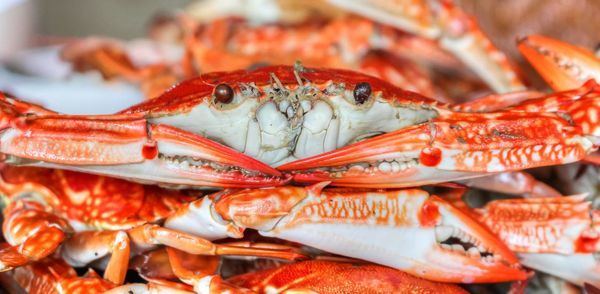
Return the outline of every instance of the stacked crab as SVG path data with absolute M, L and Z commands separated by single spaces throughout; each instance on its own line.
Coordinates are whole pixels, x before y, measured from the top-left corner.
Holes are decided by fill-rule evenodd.
M 583 49 L 541 37 L 522 39 L 519 48 L 557 92 L 547 95 L 527 90 L 510 64 L 477 27 L 476 22 L 449 1 L 333 1 L 303 1 L 308 15 L 321 15 L 298 23 L 256 24 L 250 20 L 224 17 L 200 23 L 188 15 L 157 25 L 154 32 L 184 52 L 177 61 L 140 64 L 127 54 L 126 44 L 88 39 L 66 47 L 64 54 L 80 70 L 98 70 L 107 78 L 120 78 L 140 84 L 151 99 L 112 115 L 63 115 L 6 95 L 0 96 L 0 149 L 4 163 L 0 173 L 0 190 L 5 204 L 0 266 L 25 290 L 33 293 L 110 291 L 116 293 L 360 292 L 384 292 L 465 293 L 457 284 L 513 282 L 512 291 L 523 291 L 534 270 L 549 273 L 578 286 L 600 284 L 595 253 L 600 250 L 598 214 L 583 195 L 565 196 L 520 170 L 594 159 L 600 132 L 600 87 L 591 79 L 598 75 L 598 59 Z M 467 186 L 526 197 L 490 201 L 475 209 L 462 200 Z M 277 259 L 269 263 L 250 262 L 256 271 L 220 278 L 227 258 Z M 297 2 L 279 1 L 281 16 L 298 16 Z M 487 89 L 499 93 L 463 103 L 448 103 Z M 101 269 L 103 277 L 91 270 L 80 276 L 72 267 Z M 573 284 L 562 283 L 559 291 L 579 291 Z M 146 282 L 132 282 L 128 270 Z M 201 12 L 218 5 L 204 1 Z

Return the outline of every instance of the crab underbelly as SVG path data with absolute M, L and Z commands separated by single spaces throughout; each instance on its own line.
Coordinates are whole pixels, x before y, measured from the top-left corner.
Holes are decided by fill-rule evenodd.
M 297 242 L 330 252 L 377 263 L 399 269 L 409 269 L 423 262 L 431 245 L 435 243 L 433 230 L 425 230 L 417 227 L 413 228 L 403 227 L 363 225 L 336 223 L 308 223 L 299 225 L 292 230 L 286 230 L 266 232 L 259 231 L 261 235 L 279 238 L 290 241 Z
M 370 107 L 360 108 L 350 104 L 341 97 L 327 101 L 314 100 L 309 110 L 304 110 L 300 107 L 294 110 L 301 113 L 290 114 L 281 111 L 277 104 L 272 101 L 260 103 L 256 100 L 248 99 L 233 109 L 218 109 L 206 102 L 198 105 L 188 112 L 153 118 L 151 122 L 171 125 L 203 136 L 235 149 L 270 165 L 276 166 L 336 149 L 369 137 L 389 132 L 426 121 L 436 115 L 435 110 L 403 106 L 392 106 L 386 101 L 375 101 Z

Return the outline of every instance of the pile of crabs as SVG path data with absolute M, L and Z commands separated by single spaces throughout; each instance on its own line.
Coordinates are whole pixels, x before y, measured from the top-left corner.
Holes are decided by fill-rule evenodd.
M 600 251 L 600 214 L 592 204 L 595 190 L 580 181 L 599 176 L 593 172 L 600 135 L 600 87 L 593 79 L 600 76 L 600 61 L 588 50 L 540 36 L 519 39 L 518 48 L 554 90 L 550 94 L 528 89 L 507 57 L 493 46 L 474 20 L 450 1 L 319 0 L 299 2 L 271 1 L 278 8 L 261 20 L 219 14 L 219 6 L 244 11 L 252 8 L 250 1 L 232 5 L 207 0 L 185 14 L 155 22 L 149 42 L 154 50 L 179 50 L 178 58 L 146 57 L 128 49 L 127 43 L 104 39 L 86 39 L 64 46 L 63 55 L 79 71 L 97 70 L 108 79 L 123 79 L 140 86 L 149 99 L 112 115 L 64 115 L 4 94 L 0 95 L 0 193 L 4 204 L 0 269 L 29 293 L 257 293 L 372 293 L 458 293 L 491 291 L 480 284 L 503 283 L 504 291 L 523 292 L 534 283 L 548 283 L 556 293 L 574 293 L 600 286 L 600 265 L 595 253 Z M 559 174 L 553 188 L 522 170 Z M 566 197 L 556 190 L 583 192 Z M 472 99 L 485 91 L 496 93 Z

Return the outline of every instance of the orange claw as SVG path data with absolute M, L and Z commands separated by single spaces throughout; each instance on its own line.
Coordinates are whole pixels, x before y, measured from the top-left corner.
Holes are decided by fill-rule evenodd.
M 600 87 L 592 79 L 579 88 L 525 101 L 501 112 L 481 113 L 451 112 L 438 108 L 439 116 L 426 123 L 418 124 L 311 157 L 298 160 L 279 166 L 278 170 L 293 174 L 295 181 L 312 183 L 322 181 L 332 181 L 332 185 L 360 187 L 404 187 L 458 180 L 480 176 L 493 172 L 513 171 L 533 167 L 562 164 L 580 160 L 598 148 L 597 142 L 600 137 L 600 109 L 598 102 L 600 95 Z
M 242 230 L 249 228 L 258 230 L 261 235 L 278 238 L 311 246 L 325 251 L 389 266 L 426 279 L 443 282 L 467 283 L 493 282 L 526 279 L 526 274 L 520 270 L 517 258 L 498 238 L 471 217 L 438 197 L 430 196 L 427 192 L 416 189 L 377 191 L 338 189 L 322 190 L 326 183 L 321 183 L 308 187 L 279 187 L 271 189 L 250 189 L 234 192 L 226 192 L 203 198 L 201 204 L 191 203 L 196 216 L 193 220 L 177 215 L 166 220 L 165 226 L 169 227 L 186 222 L 194 232 L 201 235 L 212 234 L 214 239 L 233 235 L 232 229 Z M 373 248 L 363 251 L 359 248 Z
M 589 50 L 557 40 L 537 35 L 534 35 L 523 38 L 518 41 L 518 48 L 523 55 L 537 71 L 548 84 L 556 91 L 563 91 L 580 87 L 586 80 L 600 78 L 600 62 L 596 56 Z
M 152 125 L 139 114 L 95 116 L 80 116 L 45 113 L 36 108 L 34 112 L 23 112 L 27 103 L 3 97 L 1 101 L 0 127 L 3 131 L 0 137 L 0 152 L 10 156 L 10 160 L 28 163 L 44 167 L 55 167 L 153 182 L 197 186 L 226 187 L 255 187 L 281 185 L 289 180 L 281 177 L 280 172 L 231 148 L 218 144 L 203 137 L 168 125 Z
M 306 182 L 332 181 L 332 185 L 358 187 L 402 187 L 436 183 L 486 175 L 483 173 L 517 170 L 533 167 L 560 164 L 580 160 L 595 147 L 567 122 L 554 114 L 544 113 L 504 112 L 502 113 L 455 113 L 435 119 L 431 122 L 407 128 L 369 139 L 335 150 L 308 158 L 295 161 L 278 167 L 279 170 L 292 173 L 295 181 Z
M 551 253 L 568 254 L 596 252 L 600 246 L 597 228 L 593 225 L 591 202 L 584 201 L 585 195 L 576 196 L 544 198 L 497 200 L 488 203 L 482 208 L 477 210 L 480 222 L 486 225 L 500 237 L 513 251 L 521 253 Z

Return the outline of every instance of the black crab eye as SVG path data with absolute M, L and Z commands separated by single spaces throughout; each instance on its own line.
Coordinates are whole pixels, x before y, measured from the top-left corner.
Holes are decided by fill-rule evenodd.
M 366 82 L 361 82 L 357 84 L 356 84 L 354 89 L 353 91 L 353 95 L 356 103 L 358 104 L 362 104 L 366 102 L 369 98 L 371 96 L 372 90 L 370 84 Z
M 230 85 L 223 83 L 218 85 L 217 85 L 214 90 L 214 95 L 217 101 L 221 103 L 227 104 L 231 102 L 233 99 L 234 95 L 234 91 Z

